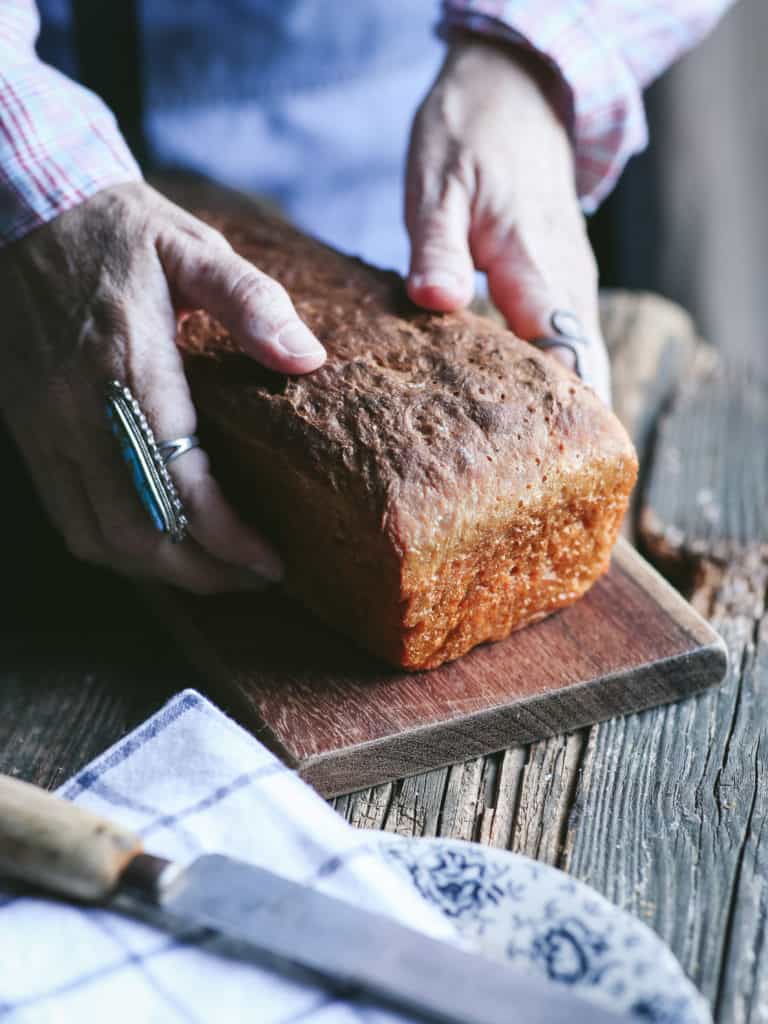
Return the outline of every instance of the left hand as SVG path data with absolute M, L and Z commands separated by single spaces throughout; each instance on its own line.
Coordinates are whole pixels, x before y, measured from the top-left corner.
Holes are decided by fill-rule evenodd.
M 551 317 L 568 324 L 578 317 L 587 341 L 579 350 L 583 375 L 606 403 L 610 402 L 610 370 L 599 324 L 597 270 L 576 193 L 572 150 L 566 130 L 540 86 L 541 76 L 549 73 L 538 58 L 508 46 L 469 37 L 452 45 L 442 70 L 414 119 L 406 175 L 406 221 L 413 249 L 407 290 L 414 303 L 435 311 L 451 311 L 466 305 L 472 299 L 475 269 L 486 272 L 491 297 L 514 333 L 526 340 L 557 337 Z M 547 350 L 573 368 L 573 354 L 564 346 Z
M 0 252 L 0 305 L 4 317 L 0 343 L 0 416 L 7 422 L 52 519 L 75 556 L 135 577 L 153 578 L 200 594 L 257 589 L 282 577 L 283 563 L 266 538 L 240 517 L 219 488 L 204 450 L 196 447 L 172 464 L 171 472 L 189 517 L 189 538 L 177 545 L 154 525 L 140 501 L 107 422 L 105 390 L 111 379 L 127 383 L 160 440 L 183 437 L 196 432 L 197 416 L 176 342 L 177 314 L 183 308 L 205 308 L 232 332 L 244 353 L 268 368 L 287 374 L 308 373 L 321 365 L 326 353 L 298 315 L 283 287 L 237 254 L 221 234 L 163 197 L 142 181 L 107 187 Z

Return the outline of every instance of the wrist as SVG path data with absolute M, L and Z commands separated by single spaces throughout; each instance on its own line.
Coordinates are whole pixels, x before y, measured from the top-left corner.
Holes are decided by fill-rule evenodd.
M 551 111 L 566 131 L 569 139 L 573 143 L 573 95 L 566 81 L 550 58 L 532 47 L 522 37 L 519 42 L 506 38 L 486 35 L 459 28 L 452 28 L 448 37 L 449 44 L 445 67 L 460 76 L 481 74 L 493 78 L 492 86 L 502 88 L 512 82 L 528 83 L 546 102 Z

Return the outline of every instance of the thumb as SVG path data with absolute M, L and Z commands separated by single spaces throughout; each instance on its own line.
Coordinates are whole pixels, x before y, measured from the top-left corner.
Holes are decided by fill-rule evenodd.
M 212 231 L 201 238 L 191 238 L 184 232 L 172 230 L 157 239 L 157 246 L 176 305 L 205 309 L 223 324 L 246 353 L 268 368 L 285 374 L 302 374 L 318 368 L 325 360 L 325 349 L 299 317 L 286 291 L 281 285 L 234 252 L 219 232 Z
M 411 242 L 411 264 L 407 285 L 408 295 L 416 304 L 435 311 L 451 311 L 466 305 L 471 301 L 474 288 L 474 268 L 468 241 L 470 214 L 469 198 L 465 189 L 456 179 L 449 178 L 438 197 L 431 200 L 411 192 L 406 198 L 406 221 Z

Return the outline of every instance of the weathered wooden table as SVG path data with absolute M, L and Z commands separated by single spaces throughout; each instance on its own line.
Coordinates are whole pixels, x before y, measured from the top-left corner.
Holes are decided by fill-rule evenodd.
M 519 851 L 564 868 L 656 928 L 712 1003 L 719 1022 L 768 1021 L 768 618 L 765 611 L 768 567 L 768 376 L 760 363 L 727 363 L 697 337 L 683 312 L 653 297 L 616 294 L 605 297 L 604 314 L 614 367 L 616 409 L 634 434 L 644 467 L 628 527 L 632 537 L 714 623 L 728 642 L 733 667 L 723 687 L 683 703 L 617 720 L 577 733 L 335 799 L 335 806 L 352 824 L 416 835 L 457 836 Z M 8 439 L 1 438 L 4 544 L 1 556 L 5 599 L 0 636 L 0 770 L 53 787 L 138 723 L 184 685 L 205 686 L 182 664 L 127 583 L 72 561 L 45 522 Z

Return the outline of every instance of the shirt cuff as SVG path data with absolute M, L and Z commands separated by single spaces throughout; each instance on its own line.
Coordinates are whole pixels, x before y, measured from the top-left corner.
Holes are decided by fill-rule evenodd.
M 552 5 L 548 12 L 540 5 L 511 0 L 445 0 L 439 30 L 445 35 L 456 29 L 505 40 L 534 52 L 546 61 L 559 76 L 563 87 L 550 99 L 569 130 L 574 147 L 576 186 L 583 210 L 592 214 L 613 188 L 629 158 L 647 145 L 648 134 L 641 94 L 636 81 L 622 56 L 592 23 L 589 14 L 579 5 Z
M 0 246 L 18 239 L 109 186 L 142 179 L 141 171 L 120 134 L 114 116 L 97 96 L 47 65 L 33 58 L 0 71 Z

